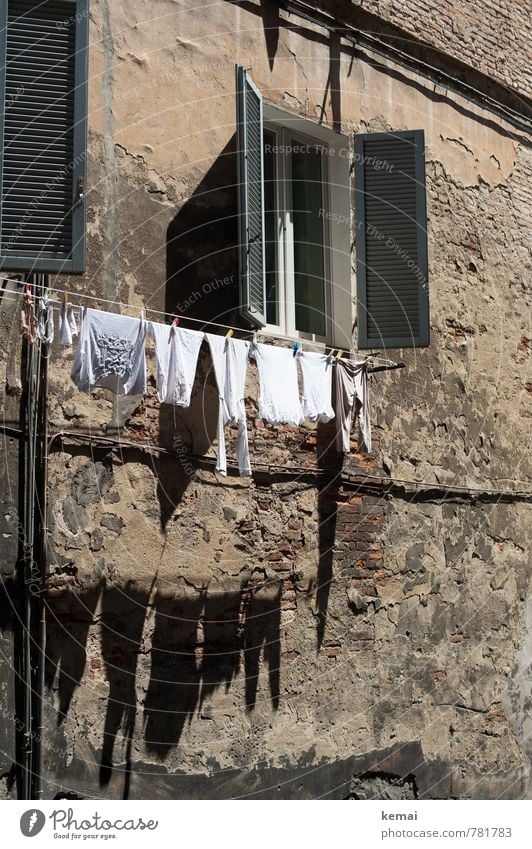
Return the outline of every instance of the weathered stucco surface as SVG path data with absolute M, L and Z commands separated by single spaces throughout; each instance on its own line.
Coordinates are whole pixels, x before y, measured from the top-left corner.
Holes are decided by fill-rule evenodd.
M 175 456 L 92 445 L 66 435 L 56 438 L 50 458 L 50 570 L 47 690 L 46 795 L 69 789 L 81 796 L 152 797 L 257 795 L 265 797 L 522 797 L 530 795 L 530 615 L 529 506 L 522 502 L 392 498 L 338 485 L 331 427 L 273 428 L 257 420 L 257 374 L 250 364 L 246 396 L 255 478 L 217 477 L 211 466 Z M 260 4 L 158 2 L 130 2 L 127 12 L 106 0 L 91 5 L 91 32 L 89 268 L 84 278 L 67 281 L 77 291 L 169 312 L 191 290 L 203 293 L 189 314 L 236 319 L 236 232 L 234 63 L 247 66 L 267 100 L 341 130 L 350 146 L 355 131 L 424 128 L 426 138 L 432 346 L 388 353 L 407 364 L 403 371 L 375 374 L 371 386 L 376 449 L 368 459 L 353 440 L 352 469 L 401 479 L 491 489 L 530 489 L 530 328 L 529 324 L 531 148 L 510 125 L 476 106 L 384 61 L 371 65 L 346 45 L 332 47 L 325 31 L 295 19 L 265 33 Z M 72 352 L 54 348 L 50 367 L 50 430 L 114 436 L 153 442 L 171 450 L 214 457 L 217 397 L 209 359 L 203 351 L 190 410 L 159 406 L 152 381 L 148 398 L 113 401 L 101 390 L 88 399 L 69 380 Z M 10 321 L 4 365 L 15 345 L 16 329 Z M 309 470 L 293 475 L 273 472 L 293 464 Z M 331 68 L 342 93 L 331 97 Z M 406 3 L 405 18 L 415 14 L 418 4 Z M 318 484 L 314 470 L 333 470 Z M 388 4 L 365 4 L 378 14 Z

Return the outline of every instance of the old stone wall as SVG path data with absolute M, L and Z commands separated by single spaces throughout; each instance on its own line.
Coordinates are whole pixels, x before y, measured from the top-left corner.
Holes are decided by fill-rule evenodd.
M 332 427 L 272 428 L 257 418 L 257 374 L 250 363 L 246 402 L 254 477 L 218 477 L 213 470 L 217 399 L 210 359 L 203 351 L 189 410 L 160 406 L 152 379 L 147 399 L 111 399 L 104 391 L 81 395 L 68 379 L 73 352 L 53 347 L 49 388 L 50 431 L 55 435 L 50 456 L 50 578 L 48 594 L 46 796 L 70 790 L 81 796 L 314 798 L 521 797 L 530 793 L 529 689 L 529 506 L 520 500 L 419 497 L 406 482 L 404 495 L 341 483 Z M 527 140 L 490 113 L 388 62 L 368 63 L 347 44 L 331 45 L 327 32 L 301 21 L 272 29 L 263 4 L 158 3 L 130 2 L 127 20 L 121 7 L 104 0 L 91 6 L 89 271 L 67 284 L 83 294 L 169 312 L 188 299 L 187 316 L 237 321 L 234 63 L 244 63 L 269 102 L 338 129 L 349 147 L 356 131 L 419 128 L 425 129 L 430 265 L 431 347 L 387 353 L 407 368 L 371 378 L 374 455 L 359 452 L 355 433 L 347 471 L 448 486 L 462 485 L 484 489 L 530 489 L 529 322 L 531 150 Z M 89 437 L 117 438 L 125 442 L 154 443 L 172 454 L 92 442 Z M 8 319 L 3 367 L 8 367 L 17 339 L 16 323 Z M 5 395 L 3 403 L 13 419 L 13 405 Z
M 430 0 L 410 0 L 400 5 L 389 0 L 355 0 L 351 2 L 324 1 L 318 7 L 341 14 L 345 21 L 358 23 L 365 32 L 378 32 L 384 23 L 389 23 L 403 33 L 402 37 L 397 33 L 394 44 L 401 49 L 408 48 L 409 38 L 437 48 L 442 53 L 466 63 L 494 79 L 501 81 L 526 97 L 530 97 L 531 85 L 530 61 L 531 57 L 532 19 L 526 0 L 511 2 L 492 0 L 481 2 L 473 0 L 460 4 L 447 0 L 438 4 Z

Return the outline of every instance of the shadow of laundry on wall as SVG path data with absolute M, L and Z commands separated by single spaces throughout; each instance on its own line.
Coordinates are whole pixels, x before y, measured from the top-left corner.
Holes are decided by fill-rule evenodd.
M 222 686 L 227 693 L 240 670 L 243 654 L 244 662 L 246 708 L 250 711 L 255 707 L 261 657 L 267 669 L 272 707 L 278 709 L 280 687 L 280 606 L 281 584 L 250 592 L 247 586 L 238 591 L 205 591 L 194 596 L 158 597 L 156 601 L 157 610 L 152 645 L 152 660 L 150 680 L 144 708 L 144 738 L 148 750 L 164 759 L 172 748 L 178 744 L 186 725 L 190 723 L 196 711 L 209 712 L 208 704 L 213 693 Z M 243 599 L 249 596 L 249 602 L 243 618 Z
M 156 610 L 155 625 L 152 638 L 150 679 L 144 707 L 144 739 L 148 751 L 162 758 L 178 743 L 186 723 L 191 721 L 199 701 L 200 675 L 196 658 L 197 624 L 204 601 L 204 593 L 187 596 L 158 596 L 155 601 Z
M 46 603 L 46 616 L 47 624 L 46 647 L 45 682 L 48 689 L 57 688 L 58 700 L 57 722 L 58 726 L 62 724 L 68 713 L 75 690 L 80 686 L 86 666 L 87 660 L 86 644 L 90 628 L 94 623 L 96 609 L 102 590 L 102 583 L 81 592 L 69 591 L 56 598 L 49 599 Z
M 321 649 L 325 633 L 330 592 L 333 579 L 333 567 L 337 517 L 337 504 L 336 499 L 343 461 L 343 457 L 337 453 L 335 446 L 335 427 L 329 424 L 318 423 L 317 430 L 317 462 L 320 469 L 334 470 L 331 482 L 321 486 L 318 492 L 318 519 L 319 523 L 318 534 L 319 555 L 316 591 L 316 610 L 317 652 Z
M 147 751 L 163 760 L 179 742 L 186 727 L 199 712 L 208 717 L 211 710 L 210 701 L 215 691 L 221 688 L 227 693 L 238 675 L 243 671 L 246 709 L 253 710 L 256 704 L 259 673 L 267 674 L 271 704 L 275 710 L 279 704 L 280 680 L 280 613 L 281 581 L 251 586 L 248 582 L 233 588 L 216 587 L 167 593 L 139 587 L 132 582 L 122 585 L 104 583 L 76 592 L 71 590 L 49 601 L 46 680 L 49 688 L 57 687 L 59 704 L 58 725 L 62 724 L 71 708 L 74 692 L 82 685 L 88 666 L 87 644 L 92 626 L 94 635 L 99 632 L 102 660 L 91 654 L 89 673 L 98 677 L 98 670 L 102 664 L 109 687 L 103 728 L 99 775 L 100 787 L 106 787 L 112 782 L 124 799 L 129 798 L 133 742 L 142 736 Z M 143 705 L 138 685 L 139 661 L 147 652 L 150 656 L 149 681 Z M 142 731 L 137 720 L 137 712 L 143 707 Z M 154 618 L 147 616 L 153 606 Z
M 244 645 L 245 681 L 245 698 L 247 711 L 252 711 L 256 705 L 261 653 L 268 670 L 269 687 L 272 705 L 275 710 L 279 707 L 280 681 L 280 627 L 281 609 L 280 605 L 282 588 L 280 583 L 264 587 L 252 593 L 246 615 Z
M 207 595 L 203 614 L 201 618 L 203 634 L 203 645 L 200 669 L 201 673 L 201 691 L 199 703 L 200 710 L 219 687 L 224 687 L 226 693 L 240 669 L 243 640 L 242 620 L 240 614 L 242 602 L 242 592 L 219 592 L 213 591 Z
M 107 587 L 102 599 L 101 630 L 102 655 L 109 686 L 109 691 L 104 729 L 100 773 L 100 785 L 105 786 L 109 783 L 113 768 L 113 751 L 118 732 L 121 728 L 126 742 L 125 761 L 125 774 L 123 798 L 129 798 L 129 779 L 131 768 L 131 748 L 134 733 L 137 701 L 136 688 L 136 676 L 138 659 L 150 593 L 137 590 L 132 583 L 122 588 L 115 586 Z

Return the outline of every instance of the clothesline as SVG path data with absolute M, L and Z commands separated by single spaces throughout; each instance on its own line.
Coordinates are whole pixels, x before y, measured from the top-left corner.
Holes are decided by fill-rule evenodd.
M 73 337 L 79 337 L 70 376 L 80 391 L 90 393 L 95 389 L 106 389 L 117 395 L 147 396 L 148 392 L 148 375 L 145 344 L 149 337 L 154 341 L 156 394 L 160 403 L 183 407 L 190 407 L 201 347 L 205 341 L 209 347 L 218 391 L 217 472 L 227 474 L 224 427 L 229 424 L 237 425 L 236 451 L 241 476 L 251 475 L 246 414 L 246 372 L 249 357 L 255 360 L 259 379 L 258 418 L 269 424 L 299 426 L 307 420 L 324 423 L 337 419 L 336 448 L 344 454 L 350 453 L 353 418 L 357 417 L 366 451 L 371 452 L 371 425 L 370 421 L 367 364 L 322 353 L 249 341 L 193 329 L 176 326 L 92 308 L 83 309 L 79 330 L 72 305 L 64 301 L 59 320 L 59 341 L 62 346 L 72 347 Z M 55 337 L 54 310 L 45 297 L 39 297 L 36 317 L 31 294 L 26 290 L 20 315 L 21 332 L 28 342 L 51 345 Z
M 144 312 L 164 317 L 171 320 L 176 319 L 199 324 L 203 327 L 215 327 L 223 330 L 250 336 L 255 339 L 260 336 L 267 338 L 271 335 L 258 329 L 248 330 L 237 326 L 199 319 L 175 313 L 170 313 L 149 307 L 138 307 L 118 301 L 109 300 L 95 295 L 86 295 L 55 287 L 48 286 L 45 291 L 56 293 L 67 299 L 72 305 L 80 308 L 87 305 L 86 301 L 91 300 L 97 303 L 112 306 L 116 306 L 140 313 Z M 309 344 L 336 350 L 348 358 L 352 355 L 356 357 L 362 357 L 366 362 L 376 365 L 379 370 L 404 368 L 404 362 L 397 363 L 381 356 L 377 353 L 363 354 L 353 349 L 335 347 L 321 343 L 309 342 Z M 19 297 L 24 295 L 24 286 L 30 286 L 33 294 L 37 295 L 31 283 L 0 275 L 0 280 L 21 285 L 21 290 L 17 291 L 12 290 L 8 292 L 4 289 L 1 297 L 12 295 Z M 281 336 L 283 340 L 302 346 L 306 342 L 290 337 Z M 49 298 L 48 302 L 55 306 L 63 305 L 63 300 L 56 300 Z M 75 304 L 71 301 L 72 297 L 79 298 L 82 302 Z

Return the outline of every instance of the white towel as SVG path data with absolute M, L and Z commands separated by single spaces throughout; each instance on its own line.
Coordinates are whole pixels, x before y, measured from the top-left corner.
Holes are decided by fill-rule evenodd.
M 259 410 L 258 416 L 265 421 L 274 424 L 286 422 L 297 426 L 303 422 L 304 418 L 299 396 L 296 361 L 292 349 L 276 347 L 269 345 L 258 343 L 251 348 L 258 367 L 260 383 Z
M 204 336 L 204 332 L 181 328 L 151 321 L 150 328 L 155 342 L 157 395 L 159 402 L 185 407 L 189 406 L 195 377 L 199 353 Z
M 330 355 L 324 355 L 313 352 L 301 352 L 298 357 L 302 375 L 303 391 L 302 395 L 303 407 L 303 412 L 306 418 L 316 422 L 330 422 L 334 417 L 334 411 L 332 405 L 332 379 L 333 367 Z
M 251 475 L 244 395 L 249 343 L 212 334 L 205 334 L 210 348 L 219 395 L 219 406 L 217 432 L 218 449 L 216 471 L 223 475 L 227 475 L 227 465 L 224 428 L 227 423 L 238 424 L 236 448 L 240 476 Z
M 105 388 L 119 395 L 126 394 L 138 395 L 146 393 L 146 373 L 145 350 L 146 322 L 142 319 L 138 319 L 113 313 L 87 308 L 83 313 L 77 349 L 71 373 L 72 380 L 81 391 L 89 392 L 94 388 Z

